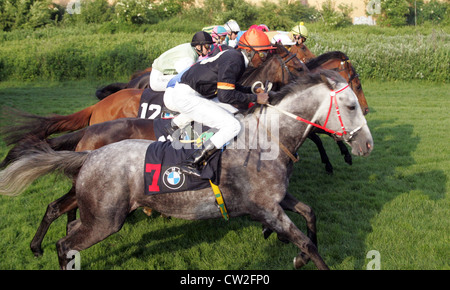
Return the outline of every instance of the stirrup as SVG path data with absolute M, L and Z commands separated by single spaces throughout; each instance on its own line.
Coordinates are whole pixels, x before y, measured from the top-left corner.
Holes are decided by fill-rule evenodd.
M 218 150 L 212 142 L 209 140 L 204 143 L 204 148 L 200 149 L 196 149 L 192 155 L 188 157 L 188 159 L 181 163 L 179 167 L 181 172 L 199 177 L 201 176 L 201 172 L 199 168 L 203 167 L 203 162 L 209 158 L 213 154 Z

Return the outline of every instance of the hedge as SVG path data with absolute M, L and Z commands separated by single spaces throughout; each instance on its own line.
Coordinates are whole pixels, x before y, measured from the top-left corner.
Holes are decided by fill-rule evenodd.
M 83 79 L 126 79 L 134 72 L 151 66 L 152 61 L 166 50 L 178 44 L 191 41 L 192 33 L 178 32 L 158 32 L 154 31 L 136 32 L 102 33 L 95 29 L 78 31 L 73 29 L 55 29 L 47 31 L 35 31 L 19 35 L 0 33 L 0 81 L 9 80 L 51 80 L 55 81 Z M 334 50 L 340 50 L 348 55 L 362 78 L 399 80 L 420 79 L 447 83 L 450 79 L 450 33 L 442 29 L 425 28 L 421 30 L 410 28 L 393 29 L 389 28 L 354 26 L 338 30 L 323 31 L 320 25 L 308 25 L 310 36 L 306 44 L 315 55 Z

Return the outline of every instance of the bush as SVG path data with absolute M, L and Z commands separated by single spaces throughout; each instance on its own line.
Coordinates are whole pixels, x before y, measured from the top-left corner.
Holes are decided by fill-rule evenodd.
M 409 0 L 410 7 L 409 8 L 409 14 L 407 19 L 407 23 L 411 25 L 421 25 L 426 23 L 439 24 L 450 24 L 450 2 L 440 2 L 436 0 L 432 0 L 426 3 L 422 0 Z
M 348 26 L 352 24 L 352 21 L 350 15 L 353 9 L 353 8 L 345 4 L 340 4 L 337 11 L 335 7 L 335 3 L 330 0 L 323 2 L 322 9 L 320 12 L 321 18 L 318 20 L 323 22 L 325 26 L 336 28 Z
M 80 9 L 79 13 L 70 14 L 67 12 L 65 16 L 68 20 L 75 21 L 75 22 L 88 24 L 93 23 L 97 23 L 99 24 L 111 21 L 113 14 L 113 7 L 110 6 L 107 0 L 80 0 Z
M 116 20 L 120 23 L 133 24 L 139 24 L 156 23 L 158 19 L 157 18 L 157 12 L 152 1 L 148 0 L 119 0 L 115 5 Z
M 407 17 L 409 13 L 409 3 L 405 0 L 381 0 L 381 15 L 377 17 L 377 21 L 380 25 L 385 26 L 390 26 L 397 27 L 402 26 L 407 24 Z
M 0 30 L 9 31 L 13 29 L 32 28 L 32 29 L 44 26 L 50 23 L 58 22 L 62 18 L 63 10 L 61 6 L 51 3 L 51 0 L 30 0 L 12 1 L 0 0 Z

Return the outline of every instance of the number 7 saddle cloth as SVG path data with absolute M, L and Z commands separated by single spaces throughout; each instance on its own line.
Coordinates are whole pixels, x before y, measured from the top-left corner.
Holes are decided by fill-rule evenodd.
M 201 171 L 201 178 L 182 173 L 178 166 L 190 156 L 196 150 L 192 144 L 185 145 L 173 143 L 169 141 L 161 142 L 157 141 L 150 144 L 147 149 L 145 159 L 144 169 L 145 194 L 149 195 L 156 194 L 195 190 L 211 187 L 210 181 L 216 185 L 219 185 L 220 177 L 220 163 L 222 152 L 220 149 L 207 160 Z

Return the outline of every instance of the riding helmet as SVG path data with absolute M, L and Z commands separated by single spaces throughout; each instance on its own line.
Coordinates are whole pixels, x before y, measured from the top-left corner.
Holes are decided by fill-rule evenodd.
M 299 24 L 295 26 L 291 29 L 291 33 L 294 35 L 300 35 L 302 37 L 307 38 L 308 36 L 308 31 L 306 27 L 303 22 L 300 22 Z
M 256 29 L 250 29 L 244 33 L 239 39 L 238 48 L 243 49 L 259 51 L 274 49 L 277 47 L 273 47 L 268 37 L 262 30 Z
M 192 39 L 191 46 L 195 47 L 196 45 L 213 44 L 213 40 L 211 36 L 211 35 L 204 31 L 200 31 L 196 33 L 195 34 Z
M 236 33 L 240 31 L 240 28 L 238 24 L 235 20 L 231 19 L 229 21 L 224 24 L 225 29 L 230 33 L 232 32 L 236 32 Z

